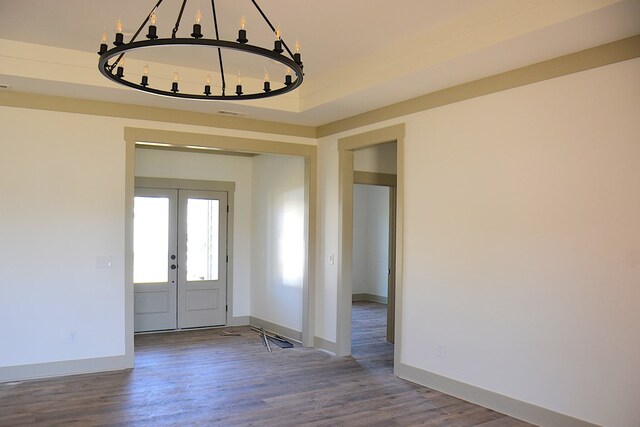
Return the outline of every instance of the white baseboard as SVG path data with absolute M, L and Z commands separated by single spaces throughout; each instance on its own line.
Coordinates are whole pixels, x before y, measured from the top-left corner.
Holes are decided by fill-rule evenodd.
M 318 349 L 336 356 L 337 352 L 337 344 L 334 342 L 326 340 L 322 338 L 316 336 L 315 338 L 314 336 L 314 348 Z
M 254 327 L 261 328 L 274 333 L 281 336 L 298 342 L 302 342 L 302 332 L 291 329 L 268 321 L 251 316 L 249 320 L 249 324 Z
M 366 301 L 379 303 L 383 304 L 387 304 L 389 298 L 382 296 L 365 293 L 360 293 L 362 294 L 353 294 L 352 296 L 352 300 L 353 302 L 360 301 Z
M 250 323 L 250 316 L 238 316 L 234 317 L 229 317 L 227 320 L 227 325 L 225 326 L 248 326 Z
M 33 364 L 3 367 L 0 368 L 0 383 L 52 377 L 100 372 L 129 369 L 133 368 L 133 358 L 123 355 L 118 356 L 73 360 Z
M 516 418 L 540 426 L 569 427 L 596 427 L 597 425 L 563 414 L 525 402 L 436 374 L 411 366 L 402 363 L 398 363 L 395 370 L 395 374 L 404 379 L 445 393 Z

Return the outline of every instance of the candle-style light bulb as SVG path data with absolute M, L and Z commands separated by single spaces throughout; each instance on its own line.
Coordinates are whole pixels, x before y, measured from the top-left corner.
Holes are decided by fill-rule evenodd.
M 242 91 L 242 77 L 240 72 L 238 72 L 237 82 L 236 89 L 236 94 L 239 96 L 241 96 L 243 92 Z
M 263 88 L 264 92 L 270 92 L 271 90 L 270 86 L 269 75 L 267 70 L 265 67 L 264 72 L 264 84 Z
M 294 60 L 297 64 L 301 65 L 302 61 L 301 60 L 301 56 L 300 51 L 301 45 L 299 40 L 297 40 L 295 44 L 295 47 Z
M 244 15 L 243 15 L 240 21 L 240 28 L 238 33 L 238 37 L 236 41 L 239 43 L 244 44 L 248 42 L 248 40 L 246 36 L 246 19 Z
M 143 69 L 143 75 L 141 81 L 141 86 L 145 86 L 144 87 L 148 86 L 148 82 L 149 66 L 147 65 L 145 65 Z
M 173 81 L 171 91 L 174 93 L 178 92 L 178 85 L 179 75 L 177 71 L 173 73 Z
M 101 37 L 101 41 L 100 48 L 98 54 L 101 55 L 107 51 L 108 50 L 107 39 L 107 33 L 105 32 L 103 32 Z
M 193 31 L 191 35 L 193 37 L 197 39 L 202 38 L 203 36 L 201 31 L 201 27 L 200 23 L 202 16 L 200 9 L 198 9 L 195 15 L 195 22 L 193 26 Z
M 211 95 L 211 76 L 209 75 L 207 75 L 205 79 L 205 81 L 204 94 L 207 96 Z
M 273 51 L 277 53 L 282 53 L 283 51 L 282 46 L 281 35 L 281 30 L 279 25 L 278 25 L 275 31 L 275 33 L 276 39 L 274 43 L 274 47 Z
M 123 32 L 123 25 L 121 19 L 118 19 L 116 30 L 114 45 L 119 46 L 123 44 L 124 44 L 122 30 Z
M 158 38 L 157 33 L 156 20 L 157 22 L 157 16 L 154 9 L 149 18 L 150 22 L 151 25 L 149 26 L 148 33 L 146 37 L 151 40 L 154 40 Z
M 285 77 L 285 85 L 288 86 L 292 84 L 292 79 L 291 70 L 288 66 L 287 71 Z
M 117 77 L 122 78 L 124 77 L 124 72 L 125 60 L 124 55 L 118 62 L 117 72 L 116 73 Z

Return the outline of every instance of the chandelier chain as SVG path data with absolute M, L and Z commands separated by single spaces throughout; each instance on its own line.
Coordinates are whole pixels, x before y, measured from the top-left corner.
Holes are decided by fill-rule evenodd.
M 172 31 L 172 38 L 174 39 L 176 38 L 176 34 L 178 30 L 186 4 L 187 0 L 183 0 L 183 2 L 178 15 L 175 25 Z
M 256 1 L 257 0 L 251 0 L 254 5 L 266 22 L 271 29 L 274 34 L 276 34 L 277 30 L 276 29 L 272 24 L 266 15 L 259 6 Z M 293 53 L 289 48 L 285 42 L 285 41 L 281 39 L 282 44 L 285 48 L 289 55 L 293 57 Z
M 222 96 L 225 96 L 226 86 L 222 56 L 221 48 L 218 46 L 218 56 L 221 75 L 221 90 Z M 216 40 L 220 40 L 219 35 L 218 24 L 215 4 L 215 0 L 211 0 L 213 17 L 214 25 L 215 30 Z

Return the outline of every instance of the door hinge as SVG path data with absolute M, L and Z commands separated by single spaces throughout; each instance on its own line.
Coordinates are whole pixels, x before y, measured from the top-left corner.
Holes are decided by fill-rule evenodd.
M 229 312 L 228 311 L 228 305 L 226 305 L 225 311 Z
M 226 255 L 226 260 L 227 264 L 229 261 L 229 257 L 230 256 Z
M 227 212 L 228 214 L 230 212 L 230 208 L 228 204 L 226 208 Z

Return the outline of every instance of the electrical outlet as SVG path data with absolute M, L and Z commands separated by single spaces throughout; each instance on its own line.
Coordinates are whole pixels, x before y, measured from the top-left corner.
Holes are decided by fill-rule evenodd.
M 69 331 L 67 335 L 67 342 L 70 344 L 76 344 L 78 341 L 78 332 L 75 330 L 71 330 L 73 331 Z
M 443 358 L 445 357 L 446 349 L 446 345 L 443 343 L 438 343 L 437 346 L 437 356 L 441 358 Z

